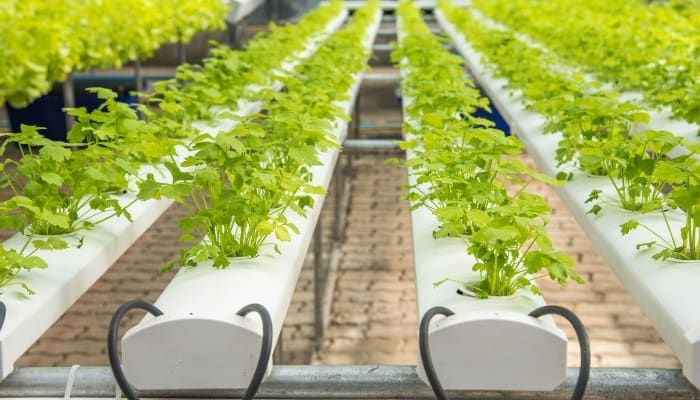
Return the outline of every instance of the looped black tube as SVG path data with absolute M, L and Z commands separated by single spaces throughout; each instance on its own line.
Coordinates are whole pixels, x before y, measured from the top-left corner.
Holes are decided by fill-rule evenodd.
M 589 379 L 590 372 L 591 358 L 589 339 L 584 326 L 580 319 L 570 310 L 564 307 L 553 305 L 546 305 L 532 311 L 529 315 L 536 318 L 549 314 L 553 314 L 561 316 L 568 320 L 574 329 L 579 342 L 581 361 L 580 359 L 579 375 L 577 379 L 571 399 L 574 400 L 581 400 L 585 393 Z
M 421 319 L 419 330 L 419 348 L 421 360 L 427 377 L 431 387 L 435 395 L 438 400 L 448 400 L 447 395 L 435 371 L 429 347 L 429 330 L 430 322 L 434 316 L 439 315 L 449 316 L 454 315 L 454 311 L 442 306 L 437 306 L 428 310 Z
M 135 300 L 126 303 L 119 307 L 115 313 L 110 323 L 108 334 L 108 355 L 112 371 L 116 381 L 124 395 L 130 400 L 140 400 L 135 391 L 129 383 L 123 371 L 118 355 L 117 348 L 118 328 L 125 314 L 132 309 L 141 309 L 150 313 L 155 316 L 163 315 L 162 311 L 155 306 L 142 300 Z M 260 354 L 257 365 L 250 383 L 242 399 L 247 400 L 253 399 L 264 377 L 270 358 L 272 350 L 272 321 L 269 313 L 265 307 L 259 304 L 250 304 L 238 310 L 237 315 L 244 316 L 251 312 L 255 312 L 259 314 L 261 318 L 263 327 L 263 333 Z
M 5 303 L 0 301 L 0 330 L 1 330 L 4 324 L 6 317 L 6 311 L 7 311 Z
M 126 303 L 119 307 L 113 316 L 110 323 L 107 340 L 108 348 L 108 356 L 110 364 L 114 377 L 122 392 L 130 400 L 138 400 L 139 398 L 135 391 L 129 383 L 125 375 L 119 359 L 117 350 L 118 332 L 118 328 L 122 320 L 126 313 L 133 309 L 140 309 L 148 312 L 155 316 L 163 315 L 162 311 L 152 304 L 141 300 L 134 300 Z
M 240 316 L 244 316 L 251 312 L 255 312 L 259 314 L 263 325 L 263 332 L 260 353 L 256 368 L 254 372 L 250 383 L 242 399 L 243 400 L 250 400 L 254 398 L 264 377 L 272 352 L 273 330 L 271 317 L 267 309 L 263 306 L 254 302 L 242 308 L 236 314 Z

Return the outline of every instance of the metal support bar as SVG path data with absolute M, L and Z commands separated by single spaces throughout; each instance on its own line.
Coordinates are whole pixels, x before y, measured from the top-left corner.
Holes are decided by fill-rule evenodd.
M 333 230 L 333 240 L 337 243 L 343 241 L 343 232 L 344 224 L 341 224 L 341 214 L 343 209 L 346 189 L 345 186 L 345 176 L 342 172 L 342 168 L 336 166 L 334 173 L 334 207 Z
M 324 331 L 323 304 L 324 286 L 322 278 L 323 259 L 322 261 L 323 249 L 323 226 L 320 214 L 314 233 L 313 240 L 313 250 L 314 258 L 313 262 L 314 270 L 314 321 L 315 345 L 313 351 L 318 352 L 322 348 Z
M 352 125 L 352 129 L 351 138 L 359 138 L 359 134 L 360 118 L 361 118 L 360 111 L 360 94 L 358 90 L 358 92 L 352 112 L 351 119 Z
M 177 45 L 177 54 L 178 64 L 181 65 L 185 63 L 186 61 L 186 51 L 185 44 L 183 41 L 182 37 L 178 34 L 179 38 Z
M 278 365 L 273 367 L 271 375 L 262 384 L 257 394 L 257 398 L 276 399 L 434 399 L 431 389 L 418 379 L 414 366 L 355 365 L 339 366 Z M 660 399 L 667 400 L 700 398 L 700 393 L 683 376 L 680 370 L 654 369 L 592 368 L 586 399 Z M 48 397 L 63 398 L 70 368 L 19 368 L 0 384 L 0 397 Z M 109 367 L 81 367 L 76 374 L 72 392 L 72 397 L 115 398 L 115 384 Z M 449 391 L 451 399 L 568 399 L 578 374 L 578 369 L 570 368 L 565 383 L 551 392 L 477 392 Z M 144 391 L 139 394 L 145 398 L 241 398 L 245 389 L 235 390 L 203 390 Z
M 376 73 L 368 72 L 363 75 L 363 81 L 386 82 L 400 82 L 400 75 L 398 72 L 392 73 Z
M 143 77 L 140 60 L 137 58 L 134 62 L 134 79 L 135 89 L 137 92 L 141 92 L 144 90 L 143 85 Z
M 354 151 L 396 151 L 401 150 L 396 140 L 374 139 L 347 139 L 343 144 L 343 149 L 345 152 Z
M 75 107 L 75 92 L 72 74 L 69 74 L 66 78 L 63 84 L 63 89 L 64 107 Z M 69 130 L 71 129 L 73 125 L 75 120 L 73 116 L 66 114 L 65 118 L 66 120 L 66 129 Z
M 374 52 L 381 51 L 383 51 L 388 52 L 393 50 L 393 48 L 390 44 L 386 43 L 387 44 L 379 43 L 378 44 L 374 44 L 372 49 L 373 49 Z

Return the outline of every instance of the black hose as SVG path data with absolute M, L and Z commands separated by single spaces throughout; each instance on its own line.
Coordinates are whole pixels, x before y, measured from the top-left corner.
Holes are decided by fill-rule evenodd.
M 136 300 L 125 303 L 118 308 L 111 320 L 108 333 L 108 355 L 112 371 L 116 381 L 124 395 L 130 400 L 140 400 L 135 391 L 129 383 L 125 375 L 119 359 L 117 350 L 118 328 L 125 314 L 133 309 L 142 309 L 156 316 L 163 315 L 162 311 L 153 305 L 141 300 Z M 253 399 L 264 377 L 268 365 L 272 350 L 272 323 L 270 315 L 266 308 L 259 304 L 249 304 L 238 311 L 237 315 L 244 316 L 251 312 L 255 312 L 259 314 L 261 318 L 263 326 L 263 334 L 260 355 L 257 365 L 250 383 L 243 397 L 243 400 L 249 400 Z
M 117 350 L 118 332 L 118 328 L 122 320 L 126 313 L 133 309 L 140 309 L 148 312 L 155 316 L 159 316 L 163 314 L 161 310 L 149 303 L 141 300 L 132 300 L 120 306 L 112 317 L 108 331 L 108 336 L 107 340 L 108 348 L 108 356 L 110 364 L 114 377 L 122 392 L 126 395 L 129 400 L 138 400 L 139 398 L 135 391 L 129 383 L 125 375 L 119 359 Z
M 447 308 L 442 306 L 437 306 L 428 310 L 421 319 L 419 330 L 419 348 L 421 360 L 427 377 L 431 387 L 435 395 L 438 400 L 448 400 L 446 393 L 439 380 L 435 371 L 430 353 L 429 344 L 429 328 L 431 319 L 436 315 L 440 315 L 449 316 L 454 315 L 454 312 Z
M 264 306 L 254 303 L 244 307 L 237 312 L 237 315 L 244 316 L 251 312 L 255 312 L 259 314 L 261 318 L 263 327 L 263 332 L 260 353 L 256 368 L 254 372 L 250 383 L 242 399 L 243 400 L 249 400 L 253 399 L 264 377 L 271 356 L 273 336 L 272 321 L 268 311 Z
M 571 399 L 576 400 L 582 399 L 585 393 L 589 379 L 590 373 L 591 357 L 589 339 L 584 326 L 580 319 L 570 310 L 561 306 L 551 305 L 546 305 L 532 311 L 529 315 L 536 318 L 549 314 L 553 314 L 561 316 L 568 320 L 574 329 L 579 342 L 581 358 L 580 362 L 579 373 Z
M 0 300 L 0 330 L 1 330 L 4 324 L 6 317 L 6 313 L 7 311 L 6 306 L 3 301 L 2 303 Z

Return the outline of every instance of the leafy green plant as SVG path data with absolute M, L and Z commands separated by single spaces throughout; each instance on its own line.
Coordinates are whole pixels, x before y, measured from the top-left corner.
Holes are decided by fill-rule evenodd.
M 0 10 L 0 17 L 4 22 L 4 28 L 0 34 L 0 88 L 0 106 L 6 102 L 16 107 L 22 107 L 49 91 L 54 83 L 64 81 L 70 72 L 102 67 L 120 67 L 124 62 L 148 57 L 163 44 L 190 40 L 196 31 L 220 29 L 224 27 L 223 20 L 229 8 L 222 0 L 125 0 L 117 2 L 105 2 L 101 0 L 64 0 L 56 3 L 39 0 L 21 1 L 4 1 Z
M 632 230 L 642 227 L 653 235 L 655 240 L 638 244 L 637 249 L 657 247 L 662 249 L 653 255 L 653 258 L 665 260 L 671 258 L 686 260 L 700 260 L 700 167 L 691 153 L 677 158 L 672 162 L 660 164 L 657 168 L 656 175 L 660 175 L 672 189 L 664 198 L 662 215 L 667 232 L 658 232 L 647 225 L 633 218 L 620 226 L 623 235 L 627 234 Z M 684 223 L 679 232 L 672 229 L 668 213 L 672 210 L 680 210 L 684 218 Z
M 43 235 L 54 235 L 72 233 L 82 229 L 88 229 L 106 220 L 116 216 L 129 217 L 127 209 L 132 202 L 122 205 L 111 191 L 115 189 L 127 190 L 128 182 L 125 174 L 134 169 L 124 159 L 111 159 L 112 153 L 98 146 L 88 146 L 79 151 L 72 151 L 69 144 L 50 140 L 41 135 L 38 128 L 24 125 L 20 133 L 7 136 L 3 147 L 10 143 L 16 143 L 19 147 L 21 154 L 20 160 L 8 159 L 4 161 L 3 170 L 7 171 L 10 165 L 14 167 L 15 172 L 6 176 L 2 186 L 10 189 L 14 196 L 0 204 L 0 211 L 5 214 L 5 221 L 20 232 Z
M 516 197 L 511 198 L 507 204 L 490 209 L 488 223 L 468 238 L 469 245 L 468 252 L 478 260 L 472 268 L 480 273 L 481 279 L 475 283 L 465 283 L 464 287 L 482 299 L 491 296 L 507 296 L 522 288 L 529 288 L 534 292 L 540 295 L 539 289 L 531 283 L 529 276 L 536 278 L 541 271 L 545 271 L 546 276 L 564 286 L 570 278 L 581 284 L 583 280 L 571 270 L 574 262 L 572 257 L 553 248 L 545 229 L 549 208 L 542 197 L 522 192 Z
M 602 170 L 612 184 L 617 195 L 616 201 L 624 210 L 647 212 L 660 209 L 663 202 L 663 190 L 666 185 L 677 179 L 668 173 L 676 163 L 683 163 L 687 156 L 682 156 L 675 159 L 667 159 L 665 155 L 678 146 L 686 144 L 682 138 L 676 136 L 669 132 L 648 130 L 628 137 L 619 135 L 610 138 L 581 146 L 581 164 L 583 170 Z M 598 200 L 601 194 L 601 190 L 594 190 L 586 202 Z M 590 211 L 596 215 L 602 208 L 597 203 Z
M 47 267 L 47 263 L 40 257 L 35 255 L 38 250 L 58 250 L 66 248 L 66 243 L 60 239 L 52 238 L 48 238 L 45 240 L 27 240 L 19 250 L 13 249 L 0 245 L 0 289 L 13 285 L 18 285 L 22 287 L 27 294 L 31 295 L 35 293 L 26 283 L 16 280 L 18 274 L 23 270 L 42 269 Z
M 217 268 L 229 267 L 231 257 L 255 257 L 272 233 L 278 241 L 289 241 L 298 228 L 288 219 L 290 211 L 306 218 L 308 210 L 314 203 L 313 195 L 325 194 L 324 189 L 312 183 L 311 167 L 320 164 L 319 154 L 338 147 L 337 138 L 329 136 L 337 124 L 348 118 L 336 103 L 344 99 L 355 79 L 353 75 L 362 72 L 369 54 L 362 40 L 369 24 L 377 15 L 379 1 L 370 1 L 355 14 L 354 20 L 323 43 L 314 56 L 301 62 L 296 76 L 278 77 L 286 87 L 286 91 L 258 90 L 257 95 L 264 105 L 260 113 L 243 117 L 231 116 L 237 123 L 232 129 L 215 134 L 199 134 L 186 145 L 193 153 L 181 164 L 165 163 L 172 177 L 171 182 L 161 182 L 150 176 L 139 183 L 139 197 L 168 197 L 187 206 L 191 213 L 180 221 L 184 241 L 204 239 L 181 253 L 179 264 L 188 268 L 210 259 Z M 162 269 L 172 268 L 176 262 L 169 262 Z
M 144 121 L 140 119 L 136 107 L 129 104 L 117 101 L 117 93 L 109 89 L 95 87 L 86 89 L 90 93 L 94 93 L 103 102 L 99 107 L 89 113 L 84 107 L 64 109 L 67 114 L 75 117 L 75 122 L 67 134 L 68 142 L 78 145 L 88 145 L 91 149 L 97 147 L 103 151 L 112 153 L 111 159 L 131 160 L 136 161 L 131 169 L 122 162 L 122 168 L 127 168 L 130 173 L 135 174 L 135 167 L 142 162 L 158 162 L 165 158 L 171 159 L 176 152 L 175 148 L 179 141 L 171 137 L 161 124 Z M 151 111 L 146 107 L 139 105 L 138 109 L 150 116 Z
M 158 110 L 148 118 L 157 122 L 167 124 L 169 131 L 179 133 L 176 137 L 188 136 L 189 129 L 182 130 L 183 124 L 194 120 L 214 118 L 220 111 L 222 107 L 235 107 L 241 100 L 258 101 L 258 90 L 249 90 L 252 84 L 258 87 L 267 87 L 277 80 L 283 72 L 280 66 L 298 61 L 298 55 L 311 40 L 321 35 L 331 20 L 339 15 L 343 9 L 342 0 L 332 0 L 307 13 L 297 24 L 279 25 L 271 24 L 269 30 L 258 34 L 250 41 L 243 50 L 236 50 L 223 45 L 216 45 L 211 51 L 211 56 L 205 59 L 201 66 L 188 64 L 179 66 L 174 79 L 156 83 L 152 94 L 145 96 L 145 103 L 156 106 Z
M 480 274 L 479 282 L 462 282 L 464 288 L 475 297 L 507 296 L 522 288 L 529 288 L 536 293 L 540 293 L 528 277 L 542 271 L 563 285 L 570 279 L 581 282 L 581 278 L 573 272 L 573 258 L 553 249 L 545 230 L 549 208 L 542 197 L 524 191 L 534 179 L 556 184 L 554 179 L 527 168 L 514 156 L 522 152 L 522 144 L 514 137 L 506 137 L 501 131 L 491 128 L 492 123 L 472 116 L 475 110 L 488 107 L 488 101 L 480 96 L 471 82 L 465 79 L 460 59 L 444 50 L 439 40 L 431 34 L 421 19 L 419 11 L 411 2 L 402 1 L 397 11 L 401 21 L 400 44 L 392 55 L 392 60 L 401 66 L 404 76 L 402 83 L 406 114 L 410 121 L 403 127 L 408 139 L 401 144 L 410 156 L 404 164 L 416 182 L 407 186 L 412 208 L 427 207 L 437 218 L 440 224 L 434 232 L 435 238 L 455 237 L 464 239 L 467 252 L 477 260 L 472 269 Z M 448 277 L 435 285 L 452 279 Z
M 661 247 L 653 258 L 668 258 L 693 259 L 697 257 L 697 241 L 698 233 L 693 216 L 695 212 L 693 178 L 695 146 L 668 132 L 645 130 L 633 134 L 640 124 L 649 123 L 649 114 L 644 108 L 629 102 L 621 101 L 618 94 L 574 76 L 569 80 L 562 80 L 557 68 L 549 67 L 559 63 L 541 50 L 529 47 L 509 32 L 492 30 L 482 24 L 465 10 L 456 9 L 445 0 L 440 3 L 446 7 L 448 18 L 468 32 L 469 39 L 498 69 L 498 73 L 510 80 L 511 86 L 522 91 L 532 108 L 548 117 L 546 131 L 561 132 L 563 136 L 557 152 L 557 159 L 561 165 L 575 161 L 580 169 L 589 173 L 608 176 L 618 199 L 605 199 L 600 190 L 593 191 L 587 200 L 617 203 L 625 210 L 647 212 L 661 209 L 668 233 L 657 232 L 633 218 L 621 227 L 623 235 L 640 226 L 652 233 L 656 240 L 639 244 L 638 248 Z M 598 49 L 571 55 L 580 49 L 567 43 L 564 50 L 558 40 L 569 36 L 569 29 L 579 29 L 574 25 L 591 22 L 578 20 L 572 24 L 563 24 L 555 30 L 562 31 L 562 35 L 552 35 L 549 30 L 545 39 L 540 33 L 535 36 L 554 48 L 567 59 L 586 58 L 585 65 L 603 54 L 610 63 L 600 60 L 596 62 L 599 72 L 607 68 L 612 72 L 623 74 L 621 80 L 634 81 L 635 70 L 628 65 L 636 63 L 627 59 L 624 71 L 619 70 L 618 60 L 610 60 L 611 51 L 603 42 L 605 29 L 596 30 L 592 37 L 579 35 L 579 39 L 591 42 L 580 47 L 585 48 L 599 39 Z M 514 24 L 528 33 L 539 32 L 544 26 L 536 26 L 539 15 L 529 22 L 524 15 L 530 15 L 533 6 L 523 1 L 512 2 L 508 5 L 478 1 L 478 7 L 496 20 L 511 15 Z M 667 214 L 669 209 L 679 209 L 685 212 L 686 222 L 679 234 L 672 231 Z M 496 57 L 505 53 L 531 60 L 521 71 Z M 533 76 L 535 81 L 555 78 L 546 90 L 533 90 Z M 686 149 L 687 154 L 670 158 L 665 155 L 679 148 Z M 569 0 L 550 2 L 544 8 L 555 8 Z M 500 50 L 489 49 L 499 41 L 507 48 Z M 590 212 L 597 213 L 601 210 L 600 204 L 595 204 Z M 617 7 L 609 3 L 599 7 Z M 629 41 L 629 36 L 624 36 L 620 41 Z M 660 80 L 650 80 L 652 86 Z M 552 96 L 549 100 L 542 93 Z M 643 58 L 650 54 L 639 54 Z
M 670 4 L 645 4 L 641 2 L 614 2 L 599 0 L 584 3 L 573 0 L 557 0 L 541 4 L 527 0 L 505 1 L 477 1 L 473 3 L 478 9 L 490 17 L 536 39 L 568 61 L 583 66 L 603 81 L 616 85 L 620 90 L 632 90 L 641 92 L 647 102 L 655 107 L 671 107 L 676 117 L 687 119 L 694 122 L 700 121 L 700 103 L 694 93 L 698 92 L 697 48 L 694 44 L 700 36 L 697 13 L 689 18 L 679 15 Z M 576 14 L 578 18 L 572 19 L 563 16 Z

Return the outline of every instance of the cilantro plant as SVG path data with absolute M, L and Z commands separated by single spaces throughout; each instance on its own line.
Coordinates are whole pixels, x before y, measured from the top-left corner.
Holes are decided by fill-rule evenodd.
M 4 1 L 0 10 L 0 17 L 4 24 L 0 36 L 0 94 L 0 106 L 6 102 L 16 107 L 23 107 L 50 90 L 55 83 L 64 81 L 70 72 L 103 67 L 119 67 L 126 61 L 148 58 L 163 44 L 190 40 L 197 31 L 220 29 L 224 27 L 223 19 L 228 11 L 228 5 L 220 0 L 125 0 L 117 2 L 105 2 L 101 0 L 63 0 L 59 2 L 38 0 Z
M 48 238 L 45 240 L 27 240 L 21 249 L 9 249 L 0 244 L 0 290 L 11 285 L 18 285 L 22 287 L 26 293 L 30 295 L 35 293 L 27 284 L 21 281 L 17 281 L 17 275 L 22 271 L 28 271 L 34 269 L 42 269 L 47 267 L 46 262 L 40 257 L 34 254 L 39 250 L 43 249 L 50 250 L 58 250 L 66 247 L 66 243 L 60 239 L 52 238 Z
M 660 248 L 660 251 L 654 254 L 652 258 L 665 260 L 671 258 L 683 260 L 700 260 L 700 167 L 692 154 L 676 157 L 673 163 L 664 163 L 657 168 L 656 174 L 662 177 L 672 189 L 664 198 L 664 207 L 661 212 L 667 232 L 659 232 L 633 218 L 620 226 L 623 235 L 628 233 L 632 230 L 642 227 L 653 235 L 655 240 L 637 245 L 637 249 L 648 248 Z M 680 210 L 684 218 L 684 223 L 679 232 L 671 228 L 668 214 L 672 210 Z
M 597 0 L 583 3 L 572 0 L 556 0 L 542 4 L 526 0 L 506 1 L 484 1 L 478 0 L 473 3 L 478 9 L 490 17 L 536 39 L 567 60 L 583 66 L 601 80 L 613 84 L 621 90 L 631 90 L 640 92 L 647 103 L 655 107 L 670 107 L 676 117 L 695 122 L 700 122 L 700 102 L 696 95 L 700 87 L 700 76 L 697 69 L 697 44 L 700 34 L 698 13 L 689 18 L 679 14 L 668 2 L 651 4 L 636 1 L 616 2 Z M 566 18 L 567 15 L 577 15 L 574 19 Z
M 324 189 L 312 183 L 311 167 L 320 164 L 319 154 L 338 147 L 337 138 L 329 135 L 338 123 L 348 118 L 336 102 L 344 99 L 354 81 L 353 75 L 360 73 L 365 67 L 369 53 L 363 43 L 367 28 L 377 14 L 379 1 L 370 1 L 356 13 L 354 20 L 323 43 L 314 56 L 303 61 L 295 76 L 281 78 L 286 91 L 258 90 L 258 99 L 264 103 L 263 110 L 251 116 L 235 117 L 237 124 L 231 129 L 214 135 L 205 133 L 196 136 L 187 144 L 192 153 L 182 164 L 165 163 L 172 177 L 171 182 L 161 182 L 151 176 L 139 183 L 139 197 L 168 197 L 187 206 L 191 213 L 180 221 L 184 240 L 204 239 L 181 253 L 180 266 L 191 267 L 209 259 L 217 269 L 229 266 L 231 257 L 256 257 L 271 234 L 279 241 L 289 241 L 298 228 L 288 219 L 291 211 L 305 218 L 308 210 L 315 203 L 312 195 L 325 194 Z M 176 262 L 170 262 L 162 268 L 171 269 Z
M 644 107 L 621 100 L 619 94 L 589 80 L 580 78 L 581 70 L 575 67 L 562 68 L 561 60 L 550 52 L 525 43 L 512 32 L 487 26 L 466 9 L 457 8 L 447 0 L 439 0 L 440 7 L 453 24 L 463 31 L 470 43 L 484 55 L 483 59 L 494 69 L 494 73 L 507 79 L 511 88 L 522 91 L 524 104 L 547 117 L 546 132 L 562 132 L 563 139 L 557 150 L 557 159 L 561 165 L 573 162 L 583 171 L 592 174 L 608 176 L 615 190 L 616 198 L 607 200 L 599 189 L 591 192 L 588 202 L 597 202 L 590 211 L 597 214 L 601 209 L 599 202 L 616 203 L 626 210 L 644 212 L 662 210 L 668 233 L 654 231 L 634 219 L 621 227 L 624 234 L 641 225 L 649 230 L 657 240 L 639 245 L 639 248 L 660 246 L 663 250 L 656 254 L 656 258 L 674 257 L 684 259 L 697 257 L 697 236 L 693 193 L 696 181 L 689 163 L 694 165 L 698 147 L 667 132 L 639 129 L 640 124 L 649 123 L 649 113 Z M 496 10 L 505 10 L 504 15 L 514 15 L 514 21 L 522 22 L 523 29 L 530 33 L 542 28 L 536 26 L 539 16 L 526 22 L 520 10 L 534 6 L 518 0 L 508 4 L 477 2 L 479 8 L 493 18 L 500 19 Z M 683 210 L 687 221 L 679 233 L 673 232 L 667 218 L 668 208 Z M 599 62 L 602 69 L 611 67 L 618 60 L 610 59 L 611 51 L 600 42 L 600 49 L 595 49 L 588 62 L 603 53 L 610 63 Z M 578 39 L 596 41 L 604 34 L 602 29 Z M 567 52 L 578 51 L 577 47 L 569 44 L 561 52 L 567 60 Z M 548 45 L 568 35 L 552 35 L 549 31 Z M 559 0 L 547 3 L 545 7 L 558 7 L 569 0 Z M 667 156 L 672 149 L 676 151 L 684 149 L 686 154 L 679 156 Z M 508 61 L 514 57 L 528 61 L 515 66 Z M 579 19 L 571 24 L 562 24 L 560 30 L 565 31 L 579 23 Z M 602 7 L 617 7 L 617 4 L 594 2 Z M 624 73 L 635 74 L 631 68 Z M 575 7 L 590 7 L 589 3 Z M 560 46 L 552 45 L 560 53 Z M 629 37 L 619 39 L 628 41 Z
M 171 131 L 181 130 L 184 122 L 215 117 L 222 107 L 232 107 L 242 99 L 257 100 L 257 92 L 247 90 L 252 84 L 262 88 L 271 85 L 277 78 L 282 64 L 291 62 L 297 58 L 296 54 L 302 51 L 312 38 L 319 36 L 331 20 L 339 15 L 343 9 L 342 0 L 332 0 L 307 13 L 297 24 L 291 24 L 282 26 L 271 24 L 269 31 L 259 33 L 250 41 L 243 50 L 235 50 L 223 45 L 217 45 L 211 50 L 212 55 L 204 60 L 202 66 L 186 64 L 179 66 L 173 79 L 155 83 L 153 94 L 146 96 L 146 103 L 154 105 L 158 108 L 157 118 L 150 117 L 158 123 L 166 123 Z M 185 131 L 180 136 L 184 136 L 189 132 Z
M 522 152 L 522 144 L 514 137 L 507 137 L 500 131 L 492 128 L 492 122 L 473 117 L 474 110 L 488 107 L 488 100 L 481 97 L 471 81 L 465 79 L 461 60 L 445 50 L 438 39 L 432 35 L 422 20 L 419 10 L 411 2 L 402 1 L 397 11 L 400 19 L 400 44 L 391 56 L 403 71 L 402 90 L 408 122 L 405 126 L 406 139 L 401 146 L 411 155 L 405 163 L 416 183 L 409 185 L 407 199 L 413 203 L 412 208 L 426 207 L 432 211 L 440 224 L 434 232 L 434 238 L 455 237 L 464 239 L 466 251 L 477 260 L 472 269 L 480 274 L 478 282 L 463 282 L 464 288 L 478 298 L 510 295 L 523 288 L 540 293 L 529 278 L 542 273 L 564 285 L 568 279 L 583 282 L 573 270 L 573 258 L 553 248 L 545 229 L 548 219 L 549 208 L 542 197 L 524 191 L 534 179 L 556 184 L 556 180 L 525 167 L 515 156 Z M 452 278 L 448 277 L 436 285 Z
M 75 117 L 75 122 L 67 134 L 67 140 L 76 145 L 88 144 L 91 149 L 98 148 L 106 154 L 112 153 L 111 158 L 127 161 L 134 161 L 132 167 L 121 161 L 121 167 L 133 174 L 138 163 L 143 162 L 157 162 L 165 158 L 172 158 L 175 153 L 175 146 L 180 142 L 171 137 L 161 124 L 148 122 L 140 119 L 136 109 L 131 105 L 117 101 L 117 93 L 109 89 L 101 88 L 88 88 L 88 92 L 95 93 L 102 103 L 98 108 L 88 113 L 84 107 L 64 109 L 67 114 Z M 139 107 L 147 116 L 152 112 L 146 107 Z
M 614 188 L 619 206 L 625 210 L 647 212 L 660 209 L 663 202 L 663 189 L 676 178 L 664 172 L 678 162 L 683 163 L 687 156 L 682 156 L 675 159 L 668 159 L 665 155 L 678 146 L 685 144 L 683 139 L 669 132 L 648 130 L 632 136 L 617 135 L 602 141 L 584 143 L 581 147 L 581 161 L 582 169 L 589 170 L 601 170 L 608 177 Z M 594 190 L 586 202 L 598 200 L 601 194 L 601 190 Z M 602 209 L 597 203 L 590 212 L 596 214 Z
M 15 195 L 1 204 L 0 209 L 5 215 L 5 222 L 20 232 L 31 235 L 56 235 L 73 233 L 82 229 L 89 229 L 95 225 L 116 216 L 130 217 L 126 208 L 132 203 L 122 204 L 111 190 L 126 190 L 127 184 L 126 173 L 133 170 L 125 160 L 111 158 L 113 154 L 98 146 L 86 146 L 81 150 L 73 151 L 70 144 L 50 140 L 41 135 L 38 128 L 24 125 L 20 133 L 7 136 L 4 146 L 10 143 L 16 143 L 19 147 L 22 157 L 18 160 L 6 159 L 2 168 L 7 171 L 9 166 L 14 167 L 14 173 L 6 176 L 2 186 L 11 190 Z

